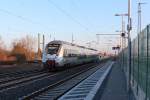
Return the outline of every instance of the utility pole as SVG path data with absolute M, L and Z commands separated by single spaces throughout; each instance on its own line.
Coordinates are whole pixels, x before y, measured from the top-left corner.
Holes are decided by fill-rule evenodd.
M 38 51 L 40 47 L 40 34 L 38 32 Z
M 50 42 L 51 40 L 51 33 L 50 35 Z
M 54 42 L 55 40 L 55 32 L 54 34 Z
M 123 14 L 115 14 L 115 16 L 121 16 L 122 20 L 122 24 L 121 22 L 122 26 L 122 33 L 125 33 L 125 24 L 124 17 L 129 15 L 127 14 L 129 13 L 125 13 Z
M 128 33 L 128 74 L 127 72 L 128 75 L 127 88 L 129 95 L 129 99 L 131 99 L 131 38 L 130 33 L 132 29 L 132 25 L 131 22 L 132 24 L 131 17 L 131 0 L 128 0 L 128 23 L 127 27 Z
M 45 41 L 45 37 L 43 33 L 43 43 L 42 41 L 43 47 L 43 53 L 44 51 Z
M 72 42 L 71 42 L 73 45 L 74 41 L 74 37 L 72 33 Z
M 120 47 L 120 52 L 122 52 L 120 58 L 119 57 L 120 61 L 120 64 L 122 71 L 124 67 L 124 54 L 123 50 L 125 46 L 126 39 L 125 38 L 125 24 L 124 17 L 129 15 L 126 13 L 122 13 L 124 14 L 115 14 L 115 16 L 121 16 L 122 20 L 121 23 L 122 21 L 121 26 L 122 26 L 121 29 L 122 27 L 121 31 L 119 31 L 121 36 L 120 39 L 120 45 L 121 49 Z
M 45 37 L 43 33 L 43 41 L 41 43 L 40 38 L 40 34 L 38 32 L 38 52 L 36 56 L 37 56 L 37 60 L 40 60 L 41 58 L 41 51 L 40 46 L 42 43 L 42 52 L 44 52 L 45 41 Z
M 37 58 L 39 61 L 40 51 L 40 34 L 38 32 L 38 49 Z

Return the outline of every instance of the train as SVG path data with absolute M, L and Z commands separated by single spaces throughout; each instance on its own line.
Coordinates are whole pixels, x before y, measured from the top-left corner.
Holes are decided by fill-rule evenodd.
M 100 60 L 101 58 L 102 57 L 98 54 L 98 50 L 90 48 L 84 47 L 85 46 L 80 46 L 76 44 L 71 43 L 64 41 L 59 40 L 55 40 L 50 42 L 45 46 L 45 48 L 42 55 L 42 59 L 43 67 L 44 69 L 53 70 L 62 69 L 60 68 L 68 67 L 72 66 L 77 65 L 93 62 L 96 62 Z

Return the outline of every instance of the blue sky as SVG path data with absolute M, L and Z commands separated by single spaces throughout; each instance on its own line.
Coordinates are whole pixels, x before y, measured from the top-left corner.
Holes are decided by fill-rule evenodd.
M 120 30 L 121 26 L 121 19 L 122 18 L 113 16 L 117 13 L 126 13 L 127 11 L 127 0 L 1 0 L 0 3 L 0 35 L 2 39 L 8 41 L 6 44 L 10 45 L 10 42 L 17 38 L 23 37 L 24 36 L 28 34 L 33 36 L 36 37 L 38 33 L 45 34 L 47 43 L 49 40 L 50 42 L 50 33 L 51 35 L 51 40 L 55 38 L 56 39 L 64 40 L 67 41 L 71 41 L 71 35 L 74 34 L 75 43 L 85 45 L 85 43 L 91 41 L 96 40 L 96 38 L 95 34 L 100 33 L 115 33 L 116 30 Z M 142 19 L 143 23 L 142 25 L 143 29 L 147 24 L 150 24 L 150 15 L 149 11 L 150 7 L 150 2 L 148 2 L 148 0 L 143 1 L 149 3 L 142 7 L 143 12 L 142 13 Z M 132 0 L 132 8 L 133 28 L 132 37 L 135 37 L 136 33 L 137 19 L 137 4 L 138 0 Z M 106 43 L 105 42 L 106 38 L 111 38 L 112 40 L 112 37 L 108 36 L 110 37 L 100 37 L 101 43 L 101 45 Z M 114 41 L 116 40 L 114 37 Z

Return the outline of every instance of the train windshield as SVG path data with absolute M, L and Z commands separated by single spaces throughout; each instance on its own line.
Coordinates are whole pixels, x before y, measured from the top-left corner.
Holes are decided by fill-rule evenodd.
M 47 49 L 47 53 L 50 54 L 57 54 L 58 51 L 60 46 L 59 44 L 48 44 Z

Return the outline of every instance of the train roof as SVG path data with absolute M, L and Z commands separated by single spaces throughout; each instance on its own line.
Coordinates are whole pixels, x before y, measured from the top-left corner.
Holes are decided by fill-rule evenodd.
M 83 46 L 82 46 L 75 44 L 64 41 L 58 40 L 54 40 L 48 43 L 49 44 L 54 44 L 52 43 L 61 44 L 73 45 L 78 47 L 87 49 L 97 51 L 96 49 L 90 48 Z

